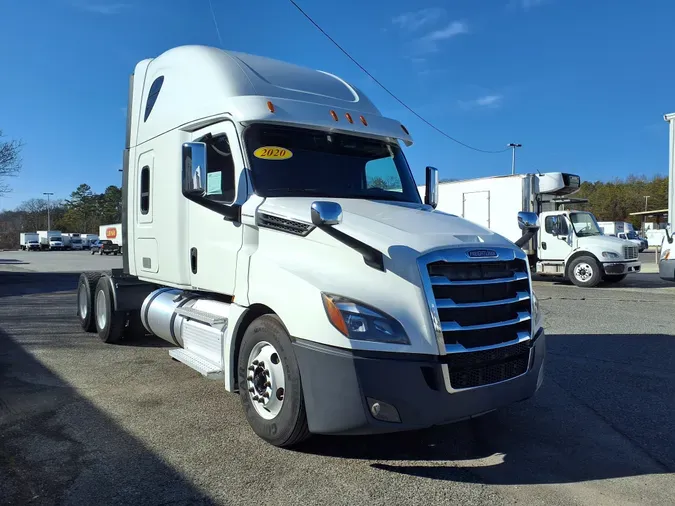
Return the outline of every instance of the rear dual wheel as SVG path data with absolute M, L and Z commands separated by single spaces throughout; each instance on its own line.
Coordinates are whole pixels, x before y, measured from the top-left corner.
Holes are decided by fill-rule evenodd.
M 118 343 L 123 338 L 128 315 L 121 311 L 115 311 L 111 283 L 109 278 L 99 273 L 82 273 L 79 278 L 77 296 L 78 318 L 83 329 L 88 332 L 97 332 L 100 339 L 106 343 Z

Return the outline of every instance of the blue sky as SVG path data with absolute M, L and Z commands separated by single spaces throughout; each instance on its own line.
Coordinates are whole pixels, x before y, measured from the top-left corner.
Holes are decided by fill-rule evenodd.
M 667 174 L 667 126 L 661 115 L 675 111 L 675 38 L 669 30 L 675 15 L 673 0 L 630 1 L 626 0 L 419 0 L 343 0 L 336 2 L 297 0 L 300 5 L 359 61 L 412 108 L 452 136 L 483 149 L 501 149 L 510 141 L 524 144 L 517 157 L 517 172 L 563 170 L 580 174 L 583 180 L 611 179 L 631 174 Z M 35 2 L 4 1 L 0 25 L 0 127 L 8 137 L 24 139 L 22 175 L 10 181 L 15 191 L 0 201 L 0 208 L 11 208 L 48 190 L 63 198 L 84 181 L 100 192 L 109 184 L 120 184 L 128 76 L 137 61 L 182 44 L 220 45 L 207 0 L 42 0 Z M 438 166 L 442 177 L 466 178 L 510 172 L 510 153 L 480 154 L 455 144 L 429 128 L 382 91 L 285 0 L 232 1 L 212 0 L 224 47 L 281 59 L 332 72 L 361 87 L 386 115 L 402 120 L 417 143 L 405 151 L 417 180 L 422 184 L 425 165 Z

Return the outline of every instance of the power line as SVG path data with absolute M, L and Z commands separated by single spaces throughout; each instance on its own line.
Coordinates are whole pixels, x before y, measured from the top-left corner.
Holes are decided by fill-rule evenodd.
M 212 0 L 208 0 L 211 14 L 212 16 L 213 21 L 217 34 L 219 41 L 221 47 L 223 47 L 223 43 L 221 35 L 216 18 L 215 14 L 213 9 Z
M 484 153 L 501 153 L 506 151 L 511 148 L 507 148 L 500 150 L 485 150 L 477 148 L 456 139 L 438 128 L 420 115 L 406 104 L 380 82 L 358 62 L 314 21 L 294 0 L 289 0 L 292 5 L 302 14 L 356 65 L 385 91 L 399 103 L 419 119 L 445 137 L 463 146 L 476 151 Z

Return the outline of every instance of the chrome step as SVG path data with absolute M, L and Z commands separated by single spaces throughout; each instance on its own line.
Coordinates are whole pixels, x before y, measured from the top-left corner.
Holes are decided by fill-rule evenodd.
M 227 324 L 228 318 L 223 316 L 205 311 L 196 309 L 189 307 L 179 307 L 174 310 L 175 314 L 180 315 L 186 318 L 192 319 L 211 326 Z
M 188 366 L 203 375 L 208 379 L 220 380 L 224 379 L 224 374 L 222 368 L 218 365 L 214 364 L 193 352 L 183 349 L 178 348 L 169 351 L 169 355 L 173 358 Z

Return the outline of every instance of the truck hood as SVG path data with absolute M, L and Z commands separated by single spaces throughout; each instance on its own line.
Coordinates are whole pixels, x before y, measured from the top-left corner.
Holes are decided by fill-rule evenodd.
M 624 246 L 635 246 L 631 241 L 612 236 L 602 235 L 597 236 L 579 237 L 579 243 L 584 245 L 584 247 L 590 247 L 605 248 L 606 251 L 613 251 L 619 253 L 623 256 L 623 250 Z
M 419 254 L 438 248 L 466 245 L 496 246 L 517 248 L 514 244 L 503 237 L 487 229 L 462 218 L 435 210 L 426 205 L 394 202 L 356 199 L 335 199 L 274 197 L 265 199 L 257 211 L 267 213 L 290 219 L 311 224 L 311 205 L 313 201 L 324 200 L 335 202 L 341 205 L 343 212 L 342 223 L 335 228 L 379 250 L 385 255 L 392 256 L 392 248 L 411 248 Z M 333 244 L 332 239 L 319 230 L 308 235 L 306 239 Z M 513 216 L 514 221 L 518 218 Z

